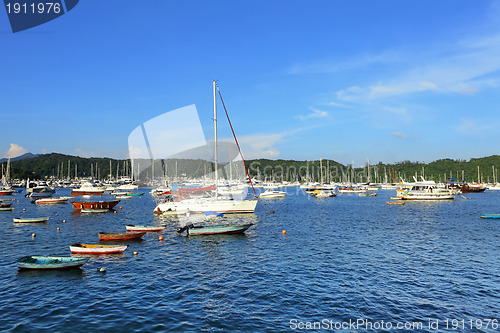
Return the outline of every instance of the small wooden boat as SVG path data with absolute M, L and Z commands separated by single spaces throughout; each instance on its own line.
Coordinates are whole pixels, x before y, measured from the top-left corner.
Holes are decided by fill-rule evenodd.
M 500 214 L 481 214 L 480 218 L 491 219 L 500 219 Z
M 386 204 L 391 205 L 404 205 L 405 203 L 405 201 L 389 201 L 387 202 L 386 203 Z
M 67 200 L 69 199 L 59 198 L 42 198 L 34 200 L 34 203 L 39 204 L 62 204 L 67 203 Z
M 70 246 L 71 253 L 86 254 L 108 254 L 121 253 L 125 251 L 128 247 L 128 245 L 103 245 L 83 244 L 74 244 Z
M 402 198 L 400 197 L 390 197 L 391 200 L 402 200 Z
M 235 234 L 244 233 L 249 227 L 253 225 L 252 223 L 229 223 L 231 224 L 208 225 L 201 226 L 197 226 L 192 224 L 187 225 L 184 227 L 177 229 L 178 234 L 187 231 L 187 235 L 204 235 L 227 234 Z
M 99 235 L 99 239 L 102 240 L 106 241 L 111 240 L 125 240 L 138 239 L 142 237 L 147 233 L 145 232 L 136 232 L 116 233 L 108 233 L 100 232 Z
M 93 209 L 111 209 L 115 206 L 121 201 L 119 200 L 114 200 L 110 201 L 91 201 L 87 202 L 81 201 L 70 201 L 77 210 L 86 209 L 88 210 Z
M 11 207 L 12 203 L 8 203 L 0 202 L 0 208 L 7 208 Z
M 157 226 L 137 225 L 126 225 L 126 230 L 129 231 L 149 232 L 157 232 L 161 231 L 166 227 L 161 226 Z
M 109 209 L 81 209 L 80 212 L 83 213 L 106 213 L 110 211 Z
M 91 257 L 67 257 L 45 256 L 26 256 L 17 260 L 17 265 L 19 269 L 42 270 L 50 270 L 69 269 L 78 268 L 84 265 Z
M 12 211 L 14 208 L 15 207 L 0 207 L 0 211 Z
M 15 218 L 13 218 L 13 222 L 16 223 L 42 223 L 48 221 L 50 218 L 50 216 L 46 216 L 48 217 L 41 217 L 23 218 L 19 217 Z

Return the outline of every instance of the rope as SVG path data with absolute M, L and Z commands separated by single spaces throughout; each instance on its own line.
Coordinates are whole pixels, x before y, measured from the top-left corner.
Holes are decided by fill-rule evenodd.
M 237 139 L 233 128 L 227 111 L 218 86 L 217 85 L 217 90 L 218 92 L 227 118 L 232 132 L 234 138 L 242 160 L 248 178 L 254 193 L 255 197 L 257 197 L 257 195 L 250 176 L 244 159 Z
M 219 89 L 218 85 L 216 85 L 218 93 L 222 103 L 229 124 L 239 152 L 249 181 L 253 191 L 256 198 L 258 198 L 252 181 L 242 153 L 231 122 L 226 108 Z M 276 213 L 272 210 L 269 210 L 262 202 L 261 200 L 258 200 L 259 204 L 260 202 L 264 208 L 269 211 L 270 215 Z

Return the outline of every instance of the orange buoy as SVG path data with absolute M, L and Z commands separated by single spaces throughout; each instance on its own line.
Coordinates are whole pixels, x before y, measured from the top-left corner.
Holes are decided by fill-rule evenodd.
M 286 230 L 283 230 L 282 233 L 284 236 L 286 234 Z
M 159 237 L 159 241 L 163 241 L 163 237 L 161 234 Z
M 32 238 L 35 238 L 36 236 L 36 234 L 34 233 L 32 233 Z
M 138 253 L 139 252 L 135 251 L 134 250 L 133 255 L 137 255 Z
M 122 206 L 120 206 L 119 208 L 121 211 L 122 207 Z
M 115 214 L 118 212 L 115 210 L 114 213 Z
M 57 227 L 57 231 L 60 231 L 60 229 L 61 228 Z
M 66 223 L 66 220 L 61 221 L 64 223 Z
M 58 216 L 60 214 L 57 213 L 54 215 Z

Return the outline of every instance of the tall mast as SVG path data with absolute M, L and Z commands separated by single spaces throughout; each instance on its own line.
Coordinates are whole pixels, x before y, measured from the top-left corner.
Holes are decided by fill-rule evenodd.
M 217 142 L 217 119 L 216 98 L 216 83 L 214 79 L 213 81 L 213 91 L 214 113 L 214 157 L 215 179 L 215 196 L 217 199 L 218 195 L 218 163 Z

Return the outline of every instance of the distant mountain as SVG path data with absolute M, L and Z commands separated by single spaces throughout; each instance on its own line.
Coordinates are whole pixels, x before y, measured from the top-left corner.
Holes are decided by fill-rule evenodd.
M 14 161 L 16 161 L 28 158 L 33 158 L 41 155 L 39 154 L 25 153 L 25 154 L 18 156 L 14 158 L 11 158 L 11 162 Z M 0 163 L 3 163 L 8 161 L 8 158 L 2 158 L 1 160 L 0 158 Z

